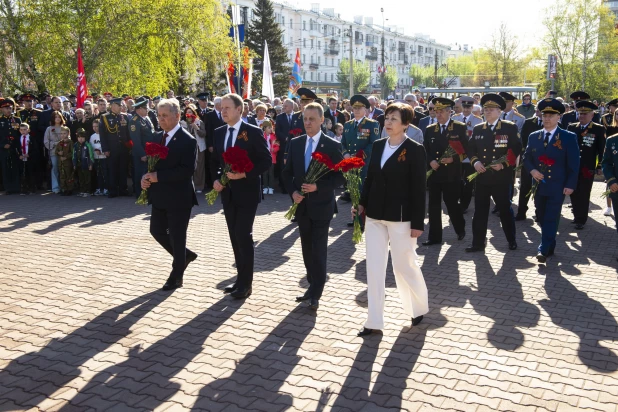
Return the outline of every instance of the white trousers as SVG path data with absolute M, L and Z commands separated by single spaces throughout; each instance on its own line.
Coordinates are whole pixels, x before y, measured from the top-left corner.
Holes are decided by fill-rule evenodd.
M 428 291 L 420 268 L 418 264 L 416 251 L 417 239 L 410 236 L 411 231 L 410 222 L 395 222 L 376 220 L 367 217 L 365 225 L 368 309 L 368 318 L 364 326 L 369 329 L 384 329 L 385 282 L 390 240 L 390 245 L 394 275 L 405 313 L 412 318 L 426 314 L 429 310 L 428 303 Z

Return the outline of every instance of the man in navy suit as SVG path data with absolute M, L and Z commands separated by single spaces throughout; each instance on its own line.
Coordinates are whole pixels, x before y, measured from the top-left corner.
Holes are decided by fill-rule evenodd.
M 429 101 L 428 108 L 429 115 L 419 120 L 419 128 L 423 133 L 424 136 L 427 127 L 436 123 L 437 121 L 435 111 L 435 106 L 430 102 Z
M 246 123 L 241 120 L 241 115 L 243 111 L 243 100 L 238 94 L 228 94 L 222 97 L 221 106 L 222 119 L 227 123 L 215 130 L 213 155 L 211 159 L 211 170 L 214 181 L 213 185 L 215 190 L 221 193 L 222 204 L 235 259 L 237 271 L 237 278 L 235 283 L 225 288 L 225 292 L 238 299 L 245 298 L 251 296 L 254 266 L 254 251 L 252 231 L 258 204 L 260 203 L 262 193 L 260 176 L 267 171 L 272 163 L 272 158 L 260 128 Z M 223 153 L 233 146 L 246 150 L 254 166 L 251 171 L 244 173 L 228 173 L 229 182 L 225 187 L 219 182 L 224 168 Z
M 323 109 L 321 105 L 316 103 L 311 103 L 305 107 L 303 114 L 304 126 L 307 134 L 294 138 L 290 142 L 288 156 L 283 175 L 287 191 L 292 194 L 294 202 L 299 204 L 296 214 L 299 227 L 304 263 L 307 271 L 307 277 L 310 287 L 304 295 L 297 297 L 297 301 L 310 300 L 310 308 L 314 310 L 318 309 L 326 278 L 327 247 L 329 227 L 335 210 L 336 202 L 334 189 L 343 184 L 345 180 L 341 172 L 330 172 L 313 184 L 305 183 L 305 175 L 311 162 L 311 156 L 315 151 L 326 154 L 335 164 L 342 160 L 342 144 L 322 133 L 321 126 L 324 120 Z
M 275 120 L 275 135 L 280 144 L 280 148 L 283 148 L 277 154 L 277 171 L 279 178 L 279 182 L 282 193 L 286 194 L 285 186 L 282 177 L 282 173 L 285 163 L 284 161 L 287 147 L 289 142 L 294 106 L 294 102 L 290 99 L 286 99 L 283 103 L 283 112 L 278 115 Z
M 368 118 L 373 120 L 377 120 L 379 116 L 384 114 L 384 111 L 382 110 L 378 107 L 379 101 L 375 96 L 369 96 L 368 99 L 370 105 Z M 342 124 L 345 122 L 341 122 Z
M 155 167 L 155 171 L 144 175 L 141 181 L 141 188 L 148 189 L 149 201 L 152 205 L 150 232 L 157 242 L 169 253 L 173 256 L 172 271 L 162 290 L 172 290 L 183 286 L 183 276 L 187 266 L 197 258 L 197 254 L 186 248 L 187 231 L 192 207 L 198 204 L 193 184 L 193 176 L 197 161 L 197 142 L 191 135 L 180 126 L 180 107 L 177 99 L 162 99 L 157 107 L 159 123 L 163 131 L 158 133 L 155 139 L 162 145 L 167 146 L 169 150 L 167 157 L 158 161 Z
M 537 259 L 539 263 L 545 263 L 548 256 L 553 255 L 556 244 L 556 236 L 563 202 L 565 195 L 571 195 L 577 186 L 580 161 L 580 153 L 576 135 L 559 127 L 560 115 L 565 112 L 564 105 L 558 100 L 551 98 L 547 98 L 538 103 L 538 110 L 542 113 L 543 129 L 530 134 L 524 157 L 524 170 L 528 170 L 538 186 L 535 197 L 536 215 L 541 226 L 542 238 L 538 250 Z M 543 165 L 540 159 L 544 154 L 554 164 L 550 166 Z
M 324 117 L 330 119 L 332 123 L 331 131 L 334 132 L 336 124 L 339 123 L 343 125 L 345 122 L 345 117 L 343 112 L 337 110 L 338 100 L 334 97 L 330 97 L 328 100 L 329 109 L 325 112 Z

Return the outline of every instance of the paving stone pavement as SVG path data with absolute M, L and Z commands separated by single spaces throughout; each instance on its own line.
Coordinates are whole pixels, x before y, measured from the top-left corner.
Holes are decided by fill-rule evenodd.
M 497 217 L 491 214 L 487 254 L 466 254 L 463 249 L 470 243 L 472 210 L 466 214 L 468 238 L 459 243 L 444 214 L 445 245 L 417 249 L 430 295 L 430 314 L 414 329 L 401 309 L 390 265 L 387 277 L 386 327 L 383 336 L 355 337 L 366 317 L 365 243 L 354 247 L 347 227 L 349 204 L 339 202 L 340 213 L 333 221 L 330 236 L 328 268 L 329 279 L 317 315 L 293 300 L 306 286 L 297 228 L 282 218 L 290 202 L 285 195 L 269 196 L 259 207 L 255 226 L 256 272 L 252 297 L 243 302 L 226 297 L 220 290 L 233 279 L 232 254 L 220 205 L 208 207 L 204 201 L 194 209 L 187 243 L 200 257 L 187 268 L 184 287 L 171 293 L 159 291 L 171 268 L 171 259 L 149 235 L 149 208 L 133 205 L 133 198 L 65 198 L 52 195 L 0 196 L 0 411 L 116 411 L 139 410 L 251 411 L 546 410 L 618 410 L 618 288 L 617 271 L 618 239 L 613 218 L 602 216 L 601 182 L 595 183 L 591 217 L 583 232 L 572 229 L 570 208 L 564 207 L 555 257 L 542 267 L 533 258 L 541 232 L 531 220 L 517 222 L 519 250 L 509 251 Z

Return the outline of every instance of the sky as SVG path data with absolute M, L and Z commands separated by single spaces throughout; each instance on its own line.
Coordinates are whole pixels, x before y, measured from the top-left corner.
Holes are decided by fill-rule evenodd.
M 515 1 L 495 0 L 441 0 L 436 1 L 402 0 L 338 0 L 332 3 L 322 0 L 297 1 L 287 0 L 289 4 L 297 5 L 301 8 L 310 9 L 310 3 L 320 3 L 320 8 L 335 7 L 335 13 L 340 13 L 342 18 L 351 21 L 356 14 L 373 18 L 374 24 L 381 24 L 382 18 L 380 8 L 384 7 L 384 18 L 389 20 L 384 24 L 404 27 L 404 34 L 411 35 L 418 33 L 428 34 L 437 41 L 444 44 L 467 44 L 477 49 L 488 43 L 491 36 L 500 26 L 503 21 L 513 34 L 517 35 L 523 49 L 540 45 L 544 30 L 542 25 L 545 3 L 539 0 L 519 0 Z

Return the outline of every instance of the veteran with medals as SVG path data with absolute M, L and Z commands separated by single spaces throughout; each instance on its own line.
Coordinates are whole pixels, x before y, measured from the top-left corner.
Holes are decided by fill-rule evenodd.
M 121 98 L 114 98 L 110 100 L 110 111 L 101 116 L 100 127 L 100 136 L 102 151 L 107 157 L 108 162 L 109 178 L 108 197 L 111 198 L 128 195 L 127 186 L 127 174 L 128 152 L 126 144 L 130 140 L 129 131 L 129 115 L 121 113 Z
M 578 112 L 579 122 L 570 124 L 566 130 L 574 133 L 577 137 L 580 151 L 580 171 L 576 189 L 570 196 L 574 218 L 575 229 L 582 230 L 587 221 L 589 208 L 590 196 L 594 180 L 594 173 L 602 175 L 601 166 L 601 162 L 605 145 L 605 128 L 601 125 L 592 121 L 595 112 L 598 108 L 594 103 L 587 101 L 580 101 L 576 103 L 576 108 Z
M 474 127 L 472 134 L 467 147 L 467 154 L 475 170 L 479 174 L 474 180 L 476 185 L 475 196 L 475 207 L 472 225 L 473 233 L 472 246 L 466 248 L 466 252 L 484 251 L 486 245 L 487 225 L 490 206 L 490 198 L 493 198 L 500 215 L 501 222 L 510 250 L 517 250 L 515 222 L 510 200 L 511 184 L 513 172 L 513 166 L 507 161 L 507 154 L 510 149 L 515 160 L 521 153 L 522 148 L 517 127 L 512 121 L 500 120 L 500 113 L 505 107 L 505 100 L 498 94 L 488 93 L 481 98 L 481 105 L 484 109 L 486 121 Z M 501 158 L 505 158 L 503 162 L 497 163 Z

